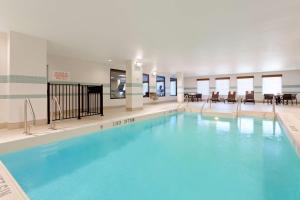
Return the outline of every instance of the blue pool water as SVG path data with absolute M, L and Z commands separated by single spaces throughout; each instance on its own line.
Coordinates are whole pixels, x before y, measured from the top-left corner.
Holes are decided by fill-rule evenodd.
M 122 199 L 135 200 L 218 200 L 222 199 L 231 200 L 300 200 L 300 161 L 296 154 L 287 137 L 277 122 L 252 118 L 241 118 L 237 120 L 202 118 L 198 114 L 179 113 L 173 115 L 106 130 L 101 133 L 94 133 L 81 137 L 52 144 L 40 146 L 23 151 L 0 156 L 2 160 L 32 200 L 90 200 L 118 200 Z

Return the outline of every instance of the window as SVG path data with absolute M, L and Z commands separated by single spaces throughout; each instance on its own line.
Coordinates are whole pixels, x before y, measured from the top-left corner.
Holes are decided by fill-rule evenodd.
M 143 74 L 143 97 L 149 97 L 149 74 Z
M 263 75 L 262 78 L 262 88 L 263 94 L 281 94 L 282 92 L 282 75 Z
M 110 98 L 113 99 L 125 98 L 125 89 L 126 77 L 126 73 L 124 70 L 120 70 L 112 69 L 110 71 Z
M 165 77 L 163 76 L 157 76 L 156 79 L 156 87 L 157 95 L 160 96 L 165 96 Z
M 230 78 L 217 78 L 216 81 L 216 91 L 219 92 L 220 95 L 228 95 L 230 82 Z
M 209 91 L 209 79 L 197 79 L 197 93 L 200 94 L 208 96 L 210 92 Z
M 177 96 L 177 79 L 175 78 L 170 78 L 170 96 Z
M 240 95 L 245 95 L 246 91 L 253 91 L 253 81 L 254 77 L 252 76 L 246 76 L 242 77 L 237 77 L 237 94 Z

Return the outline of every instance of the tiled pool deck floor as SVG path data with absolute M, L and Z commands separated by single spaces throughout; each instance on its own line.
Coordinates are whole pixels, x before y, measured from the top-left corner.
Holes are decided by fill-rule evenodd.
M 164 110 L 168 111 L 169 110 L 177 108 L 177 103 L 163 103 L 159 104 L 144 105 L 144 109 L 133 111 L 127 111 L 125 107 L 120 107 L 110 108 L 104 109 L 104 116 L 95 115 L 95 116 L 84 117 L 79 120 L 77 119 L 72 119 L 64 120 L 56 122 L 56 129 L 59 130 L 70 128 L 74 128 L 98 122 L 103 122 L 111 120 L 117 120 L 123 118 L 128 118 L 147 114 L 154 113 Z M 55 132 L 55 130 L 51 130 L 48 125 L 42 125 L 40 126 L 31 126 L 30 131 L 31 135 L 26 135 L 23 128 L 19 129 L 0 129 L 0 145 L 3 143 L 30 137 L 36 137 L 44 134 L 48 134 L 50 132 Z M 31 122 L 28 123 L 31 124 Z
M 193 102 L 180 104 L 167 102 L 169 103 L 149 104 L 143 106 L 145 107 L 141 110 L 133 111 L 127 111 L 125 107 L 108 108 L 104 110 L 104 116 L 94 116 L 82 118 L 81 120 L 74 119 L 66 120 L 61 121 L 56 123 L 57 130 L 52 130 L 46 125 L 31 127 L 31 135 L 27 135 L 23 133 L 25 131 L 22 129 L 0 129 L 0 148 L 3 143 L 5 143 L 28 138 L 38 137 L 45 134 L 49 134 L 66 129 L 71 128 L 82 127 L 83 125 L 87 125 L 95 123 L 100 123 L 115 120 L 133 117 L 136 117 L 159 112 L 172 110 L 183 107 L 187 108 L 186 111 L 201 112 L 204 102 Z M 278 115 L 285 124 L 293 130 L 300 130 L 300 105 L 287 105 L 283 106 L 276 106 L 276 111 Z M 225 103 L 212 103 L 211 106 L 207 103 L 204 107 L 203 112 L 204 114 L 208 113 L 212 113 L 214 114 L 219 113 L 235 115 L 233 114 L 236 112 L 237 104 Z M 245 116 L 252 113 L 256 113 L 267 114 L 272 115 L 272 105 L 268 104 L 257 103 L 255 104 L 241 104 L 241 113 L 246 113 Z M 300 138 L 299 142 L 300 145 Z

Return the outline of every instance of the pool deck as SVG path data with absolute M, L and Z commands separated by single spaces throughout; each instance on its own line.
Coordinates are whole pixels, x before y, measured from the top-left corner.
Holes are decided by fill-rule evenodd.
M 231 117 L 235 117 L 236 115 L 237 104 L 226 103 L 212 103 L 211 108 L 209 103 L 205 104 L 205 102 L 192 102 L 180 104 L 173 102 L 169 103 L 146 104 L 143 109 L 134 111 L 127 111 L 125 107 L 108 108 L 104 110 L 104 116 L 94 116 L 82 118 L 81 120 L 74 119 L 64 120 L 56 123 L 56 130 L 49 129 L 48 125 L 32 127 L 30 131 L 32 135 L 25 135 L 23 129 L 0 129 L 0 153 L 3 153 L 33 146 L 34 143 L 41 144 L 57 140 L 54 138 L 65 139 L 72 137 L 73 132 L 77 129 L 82 132 L 92 132 L 103 128 L 108 128 L 117 125 L 128 123 L 135 119 L 145 119 L 153 116 L 157 116 L 174 110 L 183 109 L 188 112 L 196 112 L 200 113 L 203 108 L 203 115 L 222 115 Z M 300 105 L 280 105 L 276 107 L 276 113 L 279 120 L 284 124 L 285 128 L 290 134 L 292 141 L 296 147 L 297 151 L 300 152 Z M 239 112 L 239 116 L 250 116 L 273 117 L 272 105 L 268 104 L 257 103 L 255 104 L 242 104 Z M 49 140 L 39 143 L 37 139 L 38 137 L 52 135 L 52 138 L 44 138 Z M 61 133 L 70 131 L 65 138 Z M 28 141 L 34 141 L 30 145 Z M 25 140 L 28 143 L 23 144 Z M 88 128 L 94 126 L 94 128 Z

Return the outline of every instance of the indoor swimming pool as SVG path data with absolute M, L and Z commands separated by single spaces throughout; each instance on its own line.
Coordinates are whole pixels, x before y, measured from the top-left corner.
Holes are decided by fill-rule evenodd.
M 35 200 L 65 199 L 69 200 L 95 199 L 112 200 L 126 199 L 131 200 L 186 200 L 201 199 L 218 200 L 222 199 L 235 200 L 295 200 L 300 199 L 300 160 L 283 129 L 277 121 L 266 119 L 242 117 L 238 119 L 230 119 L 214 117 L 203 117 L 196 113 L 177 113 L 92 133 L 87 135 L 0 156 L 1 160 L 7 167 L 24 190 L 30 199 Z

